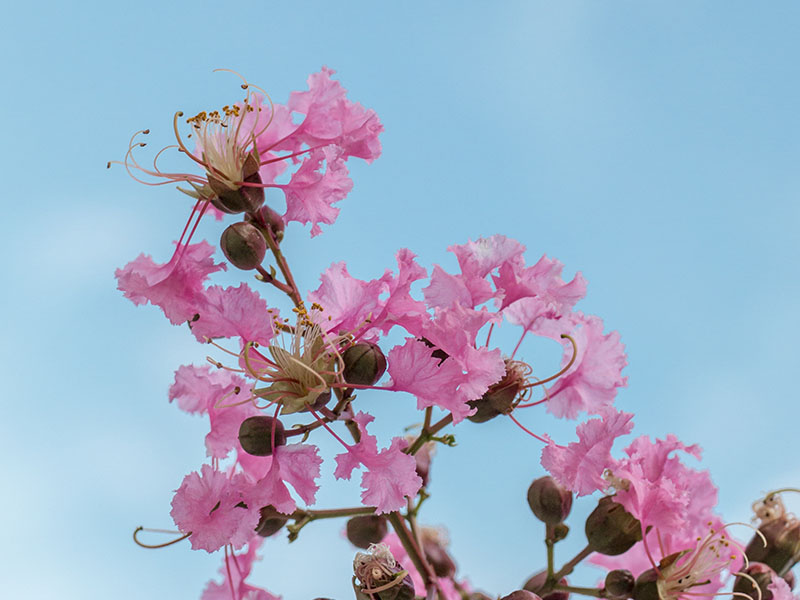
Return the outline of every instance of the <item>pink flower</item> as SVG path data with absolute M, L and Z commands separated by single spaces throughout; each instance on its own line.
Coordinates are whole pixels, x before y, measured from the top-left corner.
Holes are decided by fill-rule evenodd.
M 795 600 L 796 597 L 793 595 L 790 587 L 786 581 L 781 577 L 774 576 L 767 588 L 773 595 L 773 600 Z
M 210 581 L 203 592 L 200 600 L 231 600 L 231 587 L 234 591 L 235 597 L 241 600 L 280 600 L 280 596 L 275 596 L 266 590 L 247 584 L 246 580 L 249 576 L 254 562 L 258 559 L 256 552 L 263 542 L 263 538 L 255 534 L 249 541 L 247 551 L 229 556 L 225 555 L 225 562 L 219 570 L 223 580 L 219 582 Z
M 533 267 L 525 267 L 521 261 L 508 261 L 499 266 L 499 275 L 493 277 L 495 285 L 502 294 L 502 301 L 499 308 L 504 309 L 521 298 L 536 298 L 543 314 L 548 318 L 557 318 L 570 312 L 574 306 L 586 294 L 586 282 L 579 272 L 570 283 L 565 283 L 561 276 L 563 264 L 558 261 L 543 256 Z
M 398 510 L 406 504 L 405 497 L 414 497 L 423 483 L 416 472 L 416 462 L 413 456 L 406 455 L 403 451 L 408 442 L 401 438 L 394 438 L 389 448 L 378 451 L 376 437 L 367 433 L 366 426 L 375 418 L 360 411 L 353 418 L 361 433 L 361 441 L 336 457 L 337 467 L 333 475 L 340 479 L 350 479 L 353 470 L 362 465 L 367 469 L 363 474 L 361 484 L 363 491 L 361 497 L 364 505 L 377 507 L 376 513 L 381 514 Z
M 116 270 L 115 274 L 118 281 L 118 288 L 136 305 L 144 304 L 148 302 L 161 308 L 172 324 L 177 325 L 191 320 L 203 305 L 205 293 L 204 283 L 210 274 L 226 268 L 225 263 L 215 263 L 212 258 L 215 249 L 206 242 L 185 246 L 185 250 L 176 252 L 168 263 L 161 265 L 156 264 L 150 256 L 142 254 L 124 267 Z
M 616 438 L 630 432 L 633 426 L 631 414 L 609 409 L 598 419 L 592 419 L 577 426 L 578 442 L 573 442 L 565 447 L 552 442 L 542 450 L 541 463 L 559 483 L 580 496 L 604 489 L 609 485 L 603 476 L 606 469 L 616 464 L 610 453 L 613 444 Z
M 189 538 L 193 549 L 202 549 L 212 552 L 230 543 L 234 548 L 240 548 L 251 539 L 259 518 L 259 510 L 240 506 L 243 500 L 241 487 L 244 482 L 242 475 L 229 476 L 207 465 L 203 465 L 200 474 L 193 472 L 186 476 L 173 497 L 171 515 L 178 529 L 184 533 L 192 532 Z
M 273 321 L 279 314 L 276 308 L 268 311 L 266 302 L 246 284 L 242 283 L 237 287 L 228 287 L 212 286 L 207 289 L 201 305 L 197 310 L 199 318 L 191 323 L 192 331 L 198 341 L 203 342 L 207 339 L 240 337 L 243 342 L 253 341 L 267 346 L 274 335 Z
M 201 414 L 209 411 L 207 410 L 227 394 L 233 393 L 234 387 L 243 385 L 244 381 L 229 371 L 218 369 L 212 370 L 210 365 L 199 366 L 189 365 L 182 365 L 175 373 L 174 382 L 169 389 L 169 402 L 176 401 L 180 409 L 193 414 Z

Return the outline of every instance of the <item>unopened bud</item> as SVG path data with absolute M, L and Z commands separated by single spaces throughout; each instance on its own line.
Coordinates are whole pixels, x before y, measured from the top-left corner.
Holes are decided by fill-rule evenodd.
M 639 575 L 635 583 L 632 595 L 633 600 L 660 600 L 657 583 L 658 579 L 658 572 L 654 569 L 648 569 Z
M 377 345 L 367 342 L 359 342 L 346 349 L 342 354 L 344 364 L 343 375 L 346 382 L 351 384 L 371 386 L 375 384 L 386 371 L 387 364 L 385 356 Z
M 274 428 L 274 446 L 280 446 L 286 443 L 285 429 L 280 421 L 271 417 L 262 415 L 250 417 L 244 420 L 239 429 L 238 440 L 246 453 L 256 456 L 270 456 L 273 452 L 273 426 Z
M 749 596 L 754 600 L 772 600 L 774 594 L 767 588 L 777 576 L 773 570 L 765 564 L 757 562 L 752 562 L 742 571 L 756 581 L 755 586 L 750 579 L 742 576 L 737 577 L 733 588 L 733 592 L 741 597 L 743 595 Z M 760 594 L 756 589 L 757 585 Z
M 529 578 L 523 586 L 523 590 L 531 592 L 542 598 L 542 600 L 567 600 L 570 596 L 569 592 L 561 591 L 553 591 L 549 593 L 542 593 L 543 589 L 547 581 L 547 571 L 542 571 Z M 562 585 L 567 585 L 568 583 L 567 578 L 563 578 L 558 582 Z
M 503 597 L 499 600 L 542 600 L 538 595 L 529 591 L 525 590 L 517 590 Z
M 256 213 L 247 215 L 245 219 L 259 226 L 266 226 L 271 230 L 277 242 L 281 242 L 284 236 L 285 224 L 282 216 L 274 210 L 269 205 L 263 205 Z
M 263 188 L 258 185 L 262 183 L 258 170 L 260 166 L 257 158 L 253 154 L 249 154 L 243 165 L 241 181 L 247 184 L 256 184 L 252 186 L 244 185 L 238 186 L 234 183 L 219 178 L 211 173 L 207 173 L 208 184 L 216 195 L 211 201 L 214 206 L 223 212 L 230 214 L 235 214 L 243 212 L 253 212 L 257 210 L 263 205 L 265 197 Z
M 225 256 L 231 264 L 240 269 L 245 270 L 255 269 L 263 262 L 266 252 L 266 242 L 260 231 L 253 225 L 247 222 L 238 222 L 228 227 L 223 231 L 220 241 L 220 246 Z
M 618 599 L 629 598 L 634 591 L 635 583 L 635 579 L 632 573 L 626 569 L 617 569 L 609 572 L 605 579 L 604 586 L 608 596 Z
M 751 561 L 764 563 L 778 573 L 783 573 L 789 570 L 797 561 L 800 556 L 800 520 L 787 516 L 782 517 L 765 523 L 759 527 L 759 531 L 767 541 L 766 546 L 760 535 L 754 536 L 745 550 L 745 553 Z
M 481 398 L 469 401 L 469 406 L 476 409 L 476 413 L 468 417 L 471 422 L 482 423 L 492 419 L 501 414 L 509 414 L 513 409 L 513 403 L 525 384 L 525 375 L 524 370 L 528 367 L 516 361 L 505 360 L 506 370 L 502 379 L 491 386 Z
M 598 553 L 613 556 L 624 553 L 636 543 L 642 539 L 641 523 L 608 495 L 601 498 L 597 506 L 587 519 L 585 526 L 585 531 L 589 547 Z
M 455 574 L 456 570 L 456 566 L 452 559 L 446 550 L 447 540 L 446 534 L 434 528 L 423 528 L 421 532 L 422 544 L 422 549 L 427 559 L 437 576 L 449 578 Z
M 348 540 L 357 547 L 366 549 L 372 544 L 378 543 L 385 537 L 388 532 L 388 526 L 385 518 L 377 515 L 365 515 L 351 518 L 346 525 L 346 532 Z
M 260 518 L 255 530 L 257 534 L 263 537 L 268 537 L 273 535 L 283 528 L 283 527 L 289 519 L 289 516 L 281 513 L 276 510 L 274 506 L 268 505 L 260 509 Z
M 573 498 L 572 493 L 561 486 L 551 476 L 545 476 L 533 481 L 528 490 L 527 495 L 528 504 L 536 517 L 545 523 L 553 525 L 563 522 L 570 513 Z

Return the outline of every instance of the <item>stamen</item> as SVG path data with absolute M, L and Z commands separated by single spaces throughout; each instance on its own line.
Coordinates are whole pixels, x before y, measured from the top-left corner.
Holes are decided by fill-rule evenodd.
M 566 366 L 557 373 L 543 380 L 540 380 L 533 384 L 529 384 L 527 387 L 533 387 L 545 384 L 559 377 L 565 373 L 571 368 L 575 361 L 577 356 L 577 345 L 574 339 L 569 334 L 561 334 L 561 339 L 569 339 L 572 345 L 573 351 L 572 357 Z
M 176 539 L 165 543 L 153 545 L 143 543 L 138 538 L 139 533 L 142 531 L 157 533 L 172 534 L 178 534 L 179 532 L 168 530 L 143 528 L 143 526 L 138 526 L 133 533 L 133 539 L 135 543 L 141 547 L 149 549 L 156 549 L 166 547 L 175 544 L 188 538 L 192 532 L 187 533 Z
M 548 440 L 532 432 L 525 427 L 510 413 L 508 413 L 508 417 L 515 423 L 524 431 L 536 439 L 546 444 L 550 443 Z

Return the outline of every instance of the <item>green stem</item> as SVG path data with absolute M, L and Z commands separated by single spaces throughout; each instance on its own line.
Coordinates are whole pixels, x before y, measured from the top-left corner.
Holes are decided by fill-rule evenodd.
M 600 598 L 606 598 L 605 589 L 572 586 L 566 585 L 556 584 L 553 590 L 573 593 Z
M 574 558 L 569 561 L 557 572 L 553 576 L 554 580 L 557 582 L 567 575 L 571 574 L 577 564 L 590 555 L 593 551 L 589 545 L 579 552 Z
M 554 568 L 554 543 L 555 545 L 553 527 L 551 524 L 546 524 L 546 535 L 545 539 L 547 558 L 547 582 L 556 582 Z
M 405 451 L 406 454 L 413 455 L 428 441 L 439 431 L 451 423 L 453 419 L 452 414 L 449 414 L 433 425 L 426 428 L 424 427 L 417 438 Z
M 296 540 L 301 529 L 313 521 L 323 519 L 332 518 L 347 517 L 363 515 L 370 515 L 375 513 L 375 507 L 355 507 L 351 508 L 334 509 L 318 510 L 305 510 L 299 509 L 293 512 L 290 516 L 296 523 L 286 526 L 289 533 L 288 537 L 290 542 Z

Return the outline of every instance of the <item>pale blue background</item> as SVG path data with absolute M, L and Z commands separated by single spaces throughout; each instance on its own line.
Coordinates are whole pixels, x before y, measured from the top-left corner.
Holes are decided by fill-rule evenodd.
M 204 424 L 167 404 L 166 390 L 178 365 L 203 358 L 207 351 L 153 308 L 135 308 L 116 291 L 112 272 L 144 250 L 165 261 L 186 217 L 187 203 L 172 188 L 146 189 L 104 163 L 123 156 L 131 132 L 150 126 L 152 146 L 169 143 L 171 113 L 222 106 L 240 95 L 231 76 L 210 73 L 216 66 L 238 69 L 282 101 L 324 64 L 334 68 L 353 99 L 377 110 L 385 126 L 383 156 L 371 166 L 352 164 L 355 189 L 343 203 L 339 223 L 312 241 L 299 226 L 290 230 L 286 248 L 306 289 L 316 287 L 316 273 L 335 260 L 347 259 L 353 274 L 367 279 L 392 266 L 395 249 L 410 246 L 425 264 L 455 265 L 446 246 L 501 232 L 527 243 L 531 263 L 543 253 L 562 259 L 570 276 L 580 269 L 591 284 L 581 309 L 602 316 L 628 346 L 630 386 L 619 395 L 619 406 L 637 412 L 636 433 L 674 433 L 705 448 L 704 462 L 721 488 L 721 511 L 729 520 L 749 519 L 749 503 L 770 487 L 800 484 L 797 460 L 798 286 L 798 65 L 800 6 L 794 2 L 724 2 L 450 2 L 401 4 L 361 2 L 175 2 L 167 9 L 154 2 L 7 3 L 0 26 L 3 124 L 2 164 L 3 323 L 0 447 L 4 461 L 0 506 L 0 569 L 3 598 L 122 599 L 195 599 L 221 561 L 183 545 L 156 552 L 137 549 L 129 539 L 135 525 L 168 526 L 171 492 L 203 459 Z M 540 474 L 538 444 L 505 420 L 457 429 L 459 448 L 440 452 L 423 521 L 450 524 L 454 556 L 476 586 L 507 594 L 543 563 L 541 528 L 523 502 L 528 482 Z M 352 548 L 339 537 L 341 522 L 309 526 L 296 544 L 269 543 L 253 579 L 289 600 L 326 596 L 347 599 Z M 411 399 L 364 396 L 381 418 L 409 423 Z M 568 441 L 572 428 L 535 411 L 521 414 L 530 427 Z M 319 493 L 321 507 L 354 502 L 358 487 L 340 483 Z M 556 367 L 555 345 L 529 347 L 543 374 Z M 574 532 L 558 555 L 565 560 L 583 544 L 581 520 L 573 519 Z M 212 240 L 220 228 L 209 221 L 204 230 Z M 576 514 L 590 511 L 588 500 L 577 503 Z

